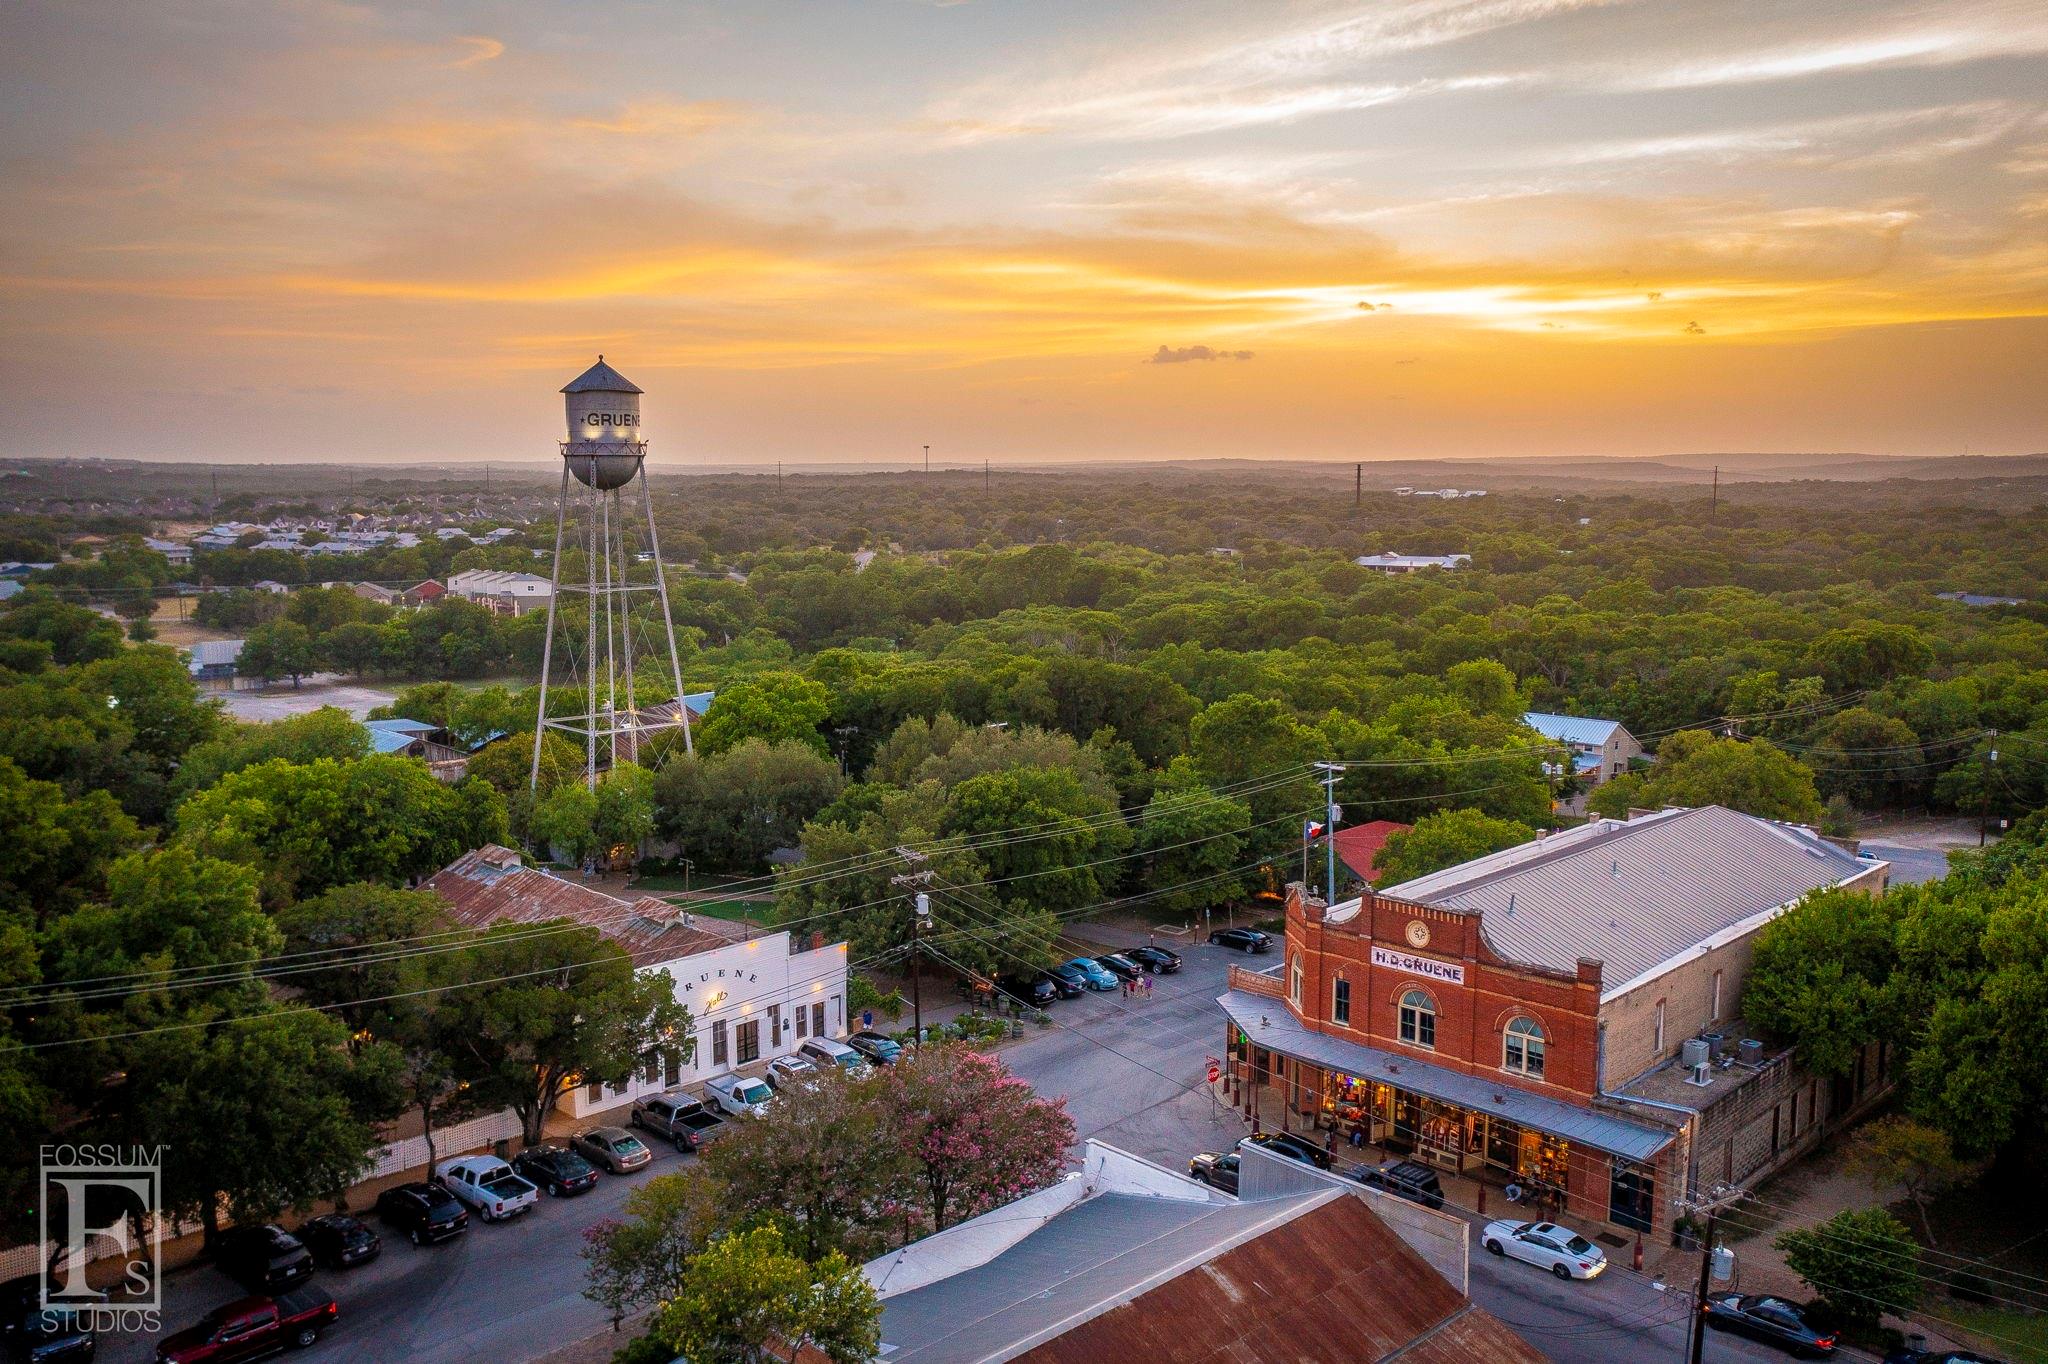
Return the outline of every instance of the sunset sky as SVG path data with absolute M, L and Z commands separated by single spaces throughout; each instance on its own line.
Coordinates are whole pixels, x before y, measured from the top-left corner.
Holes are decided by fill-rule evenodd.
M 1321 458 L 1714 451 L 2020 452 L 2048 450 L 2048 5 L 2039 0 L 1670 3 L 1665 0 L 1234 0 L 773 0 L 377 5 L 310 0 L 14 0 L 1 16 L 0 452 L 235 460 L 547 458 L 561 422 L 557 389 L 600 352 L 645 389 L 648 432 L 661 462 L 790 460 L 953 461 L 1214 456 Z

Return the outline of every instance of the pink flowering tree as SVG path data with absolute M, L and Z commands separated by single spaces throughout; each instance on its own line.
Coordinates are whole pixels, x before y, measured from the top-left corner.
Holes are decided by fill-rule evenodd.
M 928 1045 L 880 1076 L 891 1119 L 889 1125 L 912 1167 L 905 1201 L 915 1200 L 931 1230 L 938 1231 L 1053 1183 L 1059 1176 L 1076 1131 L 1062 1101 L 1038 1098 L 1024 1081 L 1009 1074 L 997 1059 L 962 1045 Z

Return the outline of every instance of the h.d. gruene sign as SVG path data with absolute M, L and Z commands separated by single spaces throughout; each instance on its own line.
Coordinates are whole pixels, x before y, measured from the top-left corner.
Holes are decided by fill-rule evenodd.
M 1465 978 L 1463 965 L 1415 955 L 1376 945 L 1371 950 L 1371 960 L 1373 965 L 1458 985 L 1463 985 Z

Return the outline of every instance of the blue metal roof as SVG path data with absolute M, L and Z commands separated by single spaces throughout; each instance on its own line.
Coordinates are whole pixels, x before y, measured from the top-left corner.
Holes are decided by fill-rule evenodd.
M 1226 1013 L 1253 1043 L 1346 1075 L 1374 1081 L 1481 1112 L 1496 1113 L 1512 1121 L 1636 1162 L 1648 1161 L 1676 1137 L 1672 1130 L 1630 1122 L 1579 1106 L 1317 1032 L 1305 1028 L 1281 1000 L 1231 990 L 1218 998 Z
M 387 718 L 362 721 L 365 727 L 372 730 L 413 735 L 418 736 L 432 733 L 438 727 L 430 723 L 404 718 Z
M 1539 712 L 1526 712 L 1522 718 L 1524 723 L 1545 737 L 1561 743 L 1595 746 L 1604 745 L 1620 725 L 1617 721 Z
M 1575 769 L 1581 772 L 1598 769 L 1601 765 L 1603 760 L 1599 754 L 1575 754 L 1573 760 Z
M 417 740 L 417 736 L 398 731 L 372 728 L 367 729 L 373 753 L 388 754 L 402 752 L 409 748 Z

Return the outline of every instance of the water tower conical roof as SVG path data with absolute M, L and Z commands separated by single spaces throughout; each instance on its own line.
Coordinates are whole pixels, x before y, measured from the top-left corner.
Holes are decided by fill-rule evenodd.
M 644 392 L 605 363 L 600 354 L 599 361 L 563 388 L 562 393 L 599 392 L 613 392 L 639 394 Z

